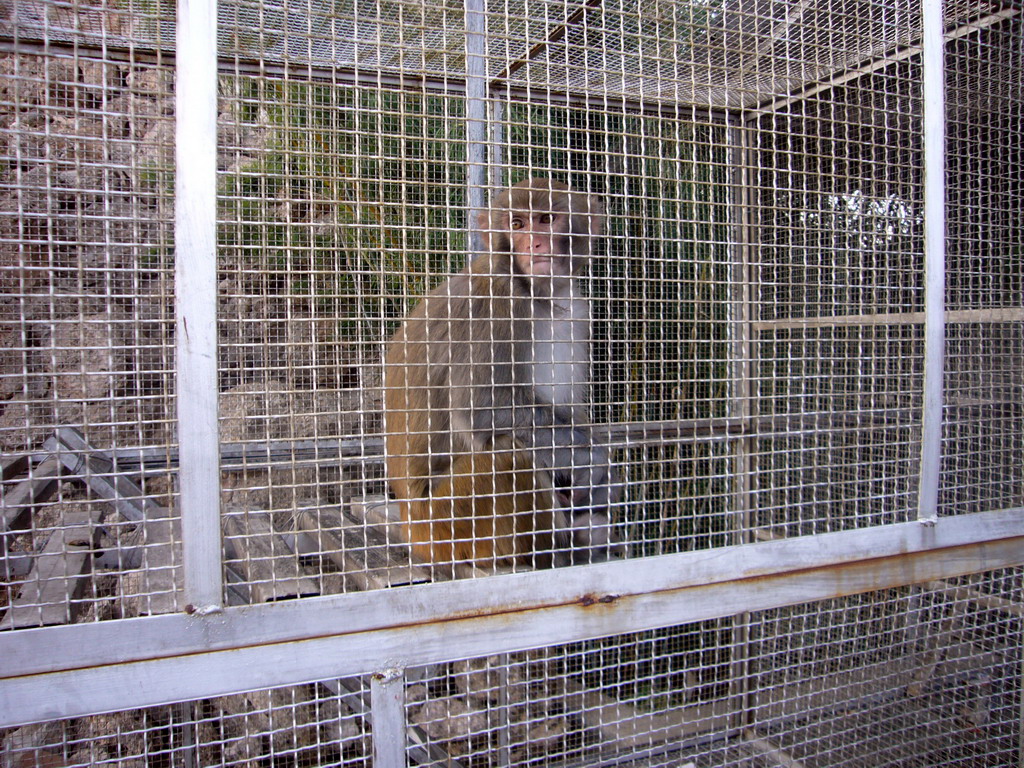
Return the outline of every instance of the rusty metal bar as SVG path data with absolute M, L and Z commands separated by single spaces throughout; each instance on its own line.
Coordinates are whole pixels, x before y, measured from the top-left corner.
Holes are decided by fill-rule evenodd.
M 550 571 L 493 577 L 494 590 L 483 590 L 472 580 L 407 587 L 382 593 L 361 593 L 229 609 L 202 622 L 180 614 L 107 623 L 34 629 L 0 636 L 0 727 L 160 704 L 333 677 L 373 673 L 384 659 L 403 668 L 698 621 L 1024 564 L 1024 508 L 940 519 L 929 527 L 916 522 L 574 568 L 552 580 Z M 69 646 L 81 649 L 73 658 L 61 651 Z

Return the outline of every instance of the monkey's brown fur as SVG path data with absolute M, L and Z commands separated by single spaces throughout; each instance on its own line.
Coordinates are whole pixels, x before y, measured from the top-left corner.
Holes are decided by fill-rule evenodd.
M 530 456 L 514 436 L 522 431 L 572 422 L 572 405 L 541 402 L 517 369 L 517 360 L 525 359 L 523 349 L 532 342 L 530 324 L 516 318 L 531 318 L 551 283 L 516 274 L 511 252 L 509 210 L 570 213 L 570 230 L 566 235 L 573 273 L 578 272 L 591 252 L 590 242 L 604 227 L 600 202 L 548 179 L 530 179 L 501 194 L 480 222 L 488 249 L 465 269 L 424 298 L 393 337 L 385 359 L 385 423 L 388 479 L 407 525 L 409 539 L 417 556 L 432 564 L 466 564 L 489 568 L 516 563 L 550 566 L 552 549 L 565 545 L 567 524 L 557 505 L 550 473 L 533 467 Z
M 460 455 L 452 462 L 451 475 L 440 480 L 427 498 L 414 499 L 408 502 L 409 535 L 419 556 L 432 563 L 466 563 L 489 569 L 516 562 L 542 567 L 550 566 L 558 526 L 553 508 L 554 492 L 548 473 L 534 469 L 527 454 L 510 448 L 499 448 L 500 452 L 488 451 Z

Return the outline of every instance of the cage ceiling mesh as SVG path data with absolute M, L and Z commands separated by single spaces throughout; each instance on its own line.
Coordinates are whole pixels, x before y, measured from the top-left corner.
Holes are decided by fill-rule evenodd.
M 689 5 L 661 0 L 590 0 L 578 3 L 546 0 L 509 0 L 489 3 L 486 13 L 486 74 L 492 87 L 576 94 L 601 94 L 604 99 L 649 100 L 716 108 L 752 108 L 764 102 L 766 95 L 787 96 L 920 45 L 920 17 L 917 6 L 865 0 L 841 4 L 820 0 L 798 2 L 743 0 L 697 0 Z M 218 4 L 221 55 L 237 59 L 419 78 L 457 89 L 466 71 L 466 28 L 463 2 L 425 3 L 402 0 L 311 0 L 306 3 L 232 1 Z M 130 0 L 119 14 L 103 7 L 50 5 L 40 2 L 20 2 L 0 25 L 1 36 L 117 47 L 119 39 L 136 50 L 146 40 L 156 49 L 170 50 L 174 40 L 173 8 Z M 1004 12 L 1005 3 L 948 3 L 945 20 L 949 29 Z

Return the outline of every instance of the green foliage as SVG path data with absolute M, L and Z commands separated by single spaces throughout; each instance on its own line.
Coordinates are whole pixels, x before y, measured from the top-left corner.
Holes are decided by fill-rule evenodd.
M 465 251 L 464 144 L 460 102 L 436 96 L 239 77 L 224 81 L 222 88 L 236 103 L 236 129 L 240 137 L 261 136 L 256 149 L 240 139 L 238 151 L 244 158 L 237 169 L 225 175 L 221 198 L 219 244 L 236 266 L 262 277 L 265 291 L 307 301 L 314 315 L 338 319 L 338 338 L 347 341 L 375 341 L 388 333 L 416 299 L 456 266 L 452 261 Z

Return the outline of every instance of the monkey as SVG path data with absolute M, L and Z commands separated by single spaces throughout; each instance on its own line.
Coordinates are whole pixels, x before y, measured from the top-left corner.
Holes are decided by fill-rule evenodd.
M 602 560 L 621 554 L 621 546 L 611 524 L 610 508 L 622 493 L 607 447 L 595 444 L 589 430 L 590 304 L 579 291 L 577 277 L 589 260 L 595 240 L 603 235 L 605 214 L 601 200 L 545 178 L 529 178 L 500 193 L 489 210 L 479 214 L 478 225 L 484 247 L 465 269 L 425 296 L 392 337 L 385 354 L 384 403 L 386 467 L 390 488 L 400 507 L 413 553 L 429 564 L 492 570 L 523 565 L 539 568 Z

